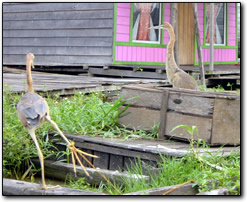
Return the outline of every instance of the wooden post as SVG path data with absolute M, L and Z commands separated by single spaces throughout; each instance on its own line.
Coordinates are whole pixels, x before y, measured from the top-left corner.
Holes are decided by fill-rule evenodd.
M 178 68 L 179 66 L 179 58 L 178 43 L 178 31 L 177 16 L 177 3 L 172 3 L 171 19 L 171 24 L 173 27 L 175 35 L 175 41 L 174 54 L 175 60 L 177 64 Z
M 210 63 L 209 70 L 212 71 L 214 70 L 214 3 L 210 3 L 210 21 L 209 25 L 210 29 L 209 28 L 210 32 Z
M 199 23 L 198 18 L 198 14 L 197 3 L 194 3 L 192 4 L 193 8 L 194 21 L 195 27 L 195 31 L 197 44 L 197 48 L 199 63 L 200 75 L 201 83 L 204 87 L 205 85 L 205 74 L 203 62 L 202 53 L 200 37 Z

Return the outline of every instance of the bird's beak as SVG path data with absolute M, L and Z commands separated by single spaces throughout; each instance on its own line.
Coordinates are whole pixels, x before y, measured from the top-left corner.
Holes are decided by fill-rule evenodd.
M 154 26 L 147 29 L 160 29 L 160 24 L 159 26 Z

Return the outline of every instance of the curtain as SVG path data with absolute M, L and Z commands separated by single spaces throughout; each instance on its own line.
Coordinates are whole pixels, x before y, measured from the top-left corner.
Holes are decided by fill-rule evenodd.
M 214 31 L 215 29 L 214 36 L 214 43 L 216 44 L 220 44 L 224 43 L 222 38 L 221 35 L 219 28 L 219 26 L 217 22 L 217 19 L 222 9 L 224 9 L 224 4 L 222 3 L 215 3 L 214 6 L 214 14 L 215 12 L 214 19 Z M 206 37 L 206 43 L 209 43 L 210 37 L 210 32 L 209 23 L 211 19 L 210 18 L 210 6 L 211 5 L 207 4 L 207 9 L 206 7 L 207 15 L 207 21 L 206 28 L 207 32 Z M 222 31 L 224 32 L 224 28 Z M 224 16 L 223 17 L 224 19 Z
M 133 40 L 155 41 L 159 40 L 158 39 L 158 35 L 157 37 L 155 30 L 149 30 L 148 28 L 152 26 L 153 26 L 153 21 L 151 15 L 152 13 L 158 5 L 158 3 L 134 3 L 134 13 L 137 13 L 137 16 L 133 26 Z

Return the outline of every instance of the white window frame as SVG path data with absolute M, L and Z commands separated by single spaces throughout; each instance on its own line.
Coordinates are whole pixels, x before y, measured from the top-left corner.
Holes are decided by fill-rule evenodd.
M 226 25 L 227 25 L 226 21 L 227 19 L 226 18 L 227 14 L 226 16 L 227 8 L 226 10 L 227 3 L 223 3 L 224 5 L 224 43 L 220 44 L 215 43 L 214 46 L 226 46 Z M 205 45 L 210 45 L 210 43 L 206 43 Z M 220 3 L 222 2 L 218 2 L 216 3 Z M 207 32 L 205 35 L 206 37 Z

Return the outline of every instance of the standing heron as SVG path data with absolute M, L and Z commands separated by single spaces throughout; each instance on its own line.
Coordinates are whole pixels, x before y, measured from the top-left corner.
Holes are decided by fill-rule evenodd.
M 148 29 L 164 29 L 168 31 L 170 38 L 169 42 L 167 46 L 166 66 L 166 69 L 167 77 L 170 83 L 176 88 L 181 88 L 190 89 L 199 90 L 199 88 L 194 78 L 178 67 L 175 61 L 174 54 L 175 34 L 172 25 L 166 22 L 166 23 L 163 24 L 158 26 L 151 27 Z
M 34 92 L 32 84 L 31 67 L 33 67 L 34 54 L 28 53 L 26 60 L 26 71 L 27 77 L 28 91 L 20 100 L 17 105 L 17 109 L 18 117 L 23 126 L 27 129 L 31 137 L 34 142 L 37 149 L 41 167 L 42 181 L 42 189 L 48 189 L 45 182 L 44 165 L 44 160 L 43 155 L 41 151 L 35 134 L 35 130 L 41 126 L 43 122 L 47 121 L 50 122 L 54 129 L 56 129 L 61 136 L 67 144 L 68 149 L 69 148 L 72 155 L 72 160 L 74 168 L 74 171 L 76 174 L 75 157 L 87 175 L 89 175 L 85 168 L 81 162 L 78 155 L 82 156 L 86 160 L 87 158 L 83 155 L 85 155 L 97 158 L 97 156 L 86 153 L 78 149 L 74 146 L 74 142 L 70 143 L 70 142 L 65 136 L 54 121 L 50 118 L 49 113 L 49 108 L 47 103 L 44 98 L 35 93 Z

